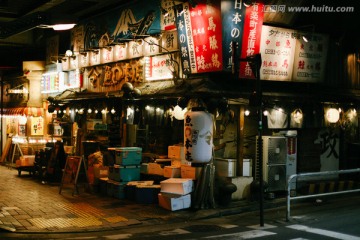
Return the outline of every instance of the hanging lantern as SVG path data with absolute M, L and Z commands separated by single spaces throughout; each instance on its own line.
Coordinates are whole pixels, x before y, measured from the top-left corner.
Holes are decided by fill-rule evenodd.
M 339 121 L 340 115 L 339 110 L 334 108 L 329 108 L 326 113 L 326 119 L 327 119 L 329 123 L 335 123 Z
M 202 108 L 192 108 L 192 110 L 185 113 L 184 124 L 184 145 L 185 157 L 187 161 L 195 163 L 206 163 L 210 161 L 212 157 L 213 139 L 213 116 Z

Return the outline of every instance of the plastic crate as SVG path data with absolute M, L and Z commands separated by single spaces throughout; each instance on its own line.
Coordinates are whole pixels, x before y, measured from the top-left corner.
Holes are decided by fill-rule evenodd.
M 141 163 L 142 159 L 142 148 L 136 147 L 121 147 L 115 149 L 115 164 L 124 166 L 133 165 L 138 165 Z

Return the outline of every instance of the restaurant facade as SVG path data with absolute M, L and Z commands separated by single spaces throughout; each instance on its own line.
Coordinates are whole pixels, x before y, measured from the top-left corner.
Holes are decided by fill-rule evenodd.
M 286 190 L 288 177 L 293 174 L 359 168 L 359 106 L 360 86 L 356 52 L 338 45 L 328 34 L 274 26 L 263 21 L 267 5 L 258 2 L 247 7 L 239 0 L 183 2 L 164 0 L 151 0 L 144 2 L 129 3 L 79 23 L 71 30 L 67 52 L 59 53 L 60 38 L 56 34 L 47 39 L 47 58 L 40 61 L 25 62 L 21 88 L 11 82 L 4 95 L 14 98 L 20 93 L 29 99 L 22 98 L 23 107 L 15 109 L 9 104 L 2 108 L 2 142 L 7 142 L 11 133 L 11 144 L 20 143 L 20 147 L 30 155 L 50 142 L 62 142 L 68 155 L 86 157 L 95 152 L 92 143 L 116 158 L 116 150 L 140 147 L 142 154 L 141 178 L 133 180 L 162 180 L 174 176 L 176 169 L 190 168 L 191 176 L 198 186 L 210 182 L 216 190 L 212 194 L 217 202 L 221 202 L 222 191 L 228 191 L 234 201 L 255 196 L 251 184 L 262 176 L 266 183 L 265 192 L 281 196 Z M 197 207 L 211 206 L 213 202 L 201 199 L 204 189 L 195 193 Z M 292 189 L 300 195 L 308 190 L 308 182 L 293 183 Z M 2 143 L 4 160 L 14 162 L 4 152 L 14 150 Z M 180 149 L 175 158 L 181 162 L 173 164 L 172 148 Z M 164 176 L 164 165 L 171 168 L 171 175 Z M 342 181 L 344 176 L 331 176 L 331 181 Z M 200 114 L 201 122 L 196 130 L 196 114 Z M 310 181 L 322 181 L 330 179 L 320 177 Z M 203 122 L 207 115 L 211 117 L 209 123 Z M 159 165 L 160 172 L 153 169 L 155 164 Z M 113 167 L 109 161 L 103 167 Z

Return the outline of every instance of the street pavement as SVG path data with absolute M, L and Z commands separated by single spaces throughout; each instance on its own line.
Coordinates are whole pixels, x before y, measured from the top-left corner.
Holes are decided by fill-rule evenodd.
M 259 202 L 246 200 L 232 201 L 229 205 L 206 209 L 186 209 L 175 211 L 166 210 L 157 204 L 140 204 L 130 200 L 110 197 L 105 194 L 91 193 L 85 190 L 84 184 L 80 183 L 78 194 L 73 194 L 74 186 L 63 185 L 60 195 L 59 190 L 59 183 L 50 182 L 46 183 L 40 180 L 37 176 L 33 176 L 24 171 L 20 176 L 17 170 L 11 167 L 0 165 L 0 240 L 10 232 L 20 234 L 25 237 L 34 234 L 49 234 L 53 236 L 67 233 L 96 233 L 103 232 L 109 234 L 114 231 L 127 232 L 132 228 L 151 229 L 155 230 L 158 226 L 173 224 L 183 224 L 210 219 L 216 219 L 226 216 L 253 212 L 259 214 Z M 264 199 L 264 210 L 273 210 L 272 214 L 266 216 L 272 216 L 285 222 L 286 197 L 271 199 Z M 291 205 L 292 217 L 296 218 L 299 210 L 304 211 L 303 204 L 313 205 L 321 203 L 320 199 L 312 199 L 305 202 L 299 201 Z M 358 198 L 352 201 L 358 202 Z
M 78 194 L 73 194 L 74 186 L 63 186 L 59 195 L 59 183 L 45 183 L 36 177 L 24 172 L 19 176 L 17 170 L 13 168 L 5 166 L 0 166 L 0 231 L 33 233 L 46 232 L 50 233 L 73 232 L 106 231 L 120 229 L 129 226 L 141 225 L 146 226 L 157 225 L 163 223 L 178 223 L 190 221 L 197 219 L 203 219 L 250 211 L 258 208 L 258 202 L 239 201 L 233 202 L 228 206 L 197 210 L 191 209 L 185 209 L 177 211 L 170 211 L 163 208 L 156 204 L 141 204 L 125 199 L 119 199 L 98 194 L 88 192 L 79 183 L 79 190 Z M 275 200 L 269 204 L 273 207 L 284 205 L 284 199 L 280 200 Z

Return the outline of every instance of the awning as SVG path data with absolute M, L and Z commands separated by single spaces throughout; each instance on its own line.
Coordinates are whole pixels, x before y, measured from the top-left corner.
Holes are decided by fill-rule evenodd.
M 43 108 L 33 107 L 18 107 L 14 108 L 3 108 L 2 111 L 2 115 L 5 116 L 23 116 L 21 115 L 30 116 L 42 116 L 43 114 Z

